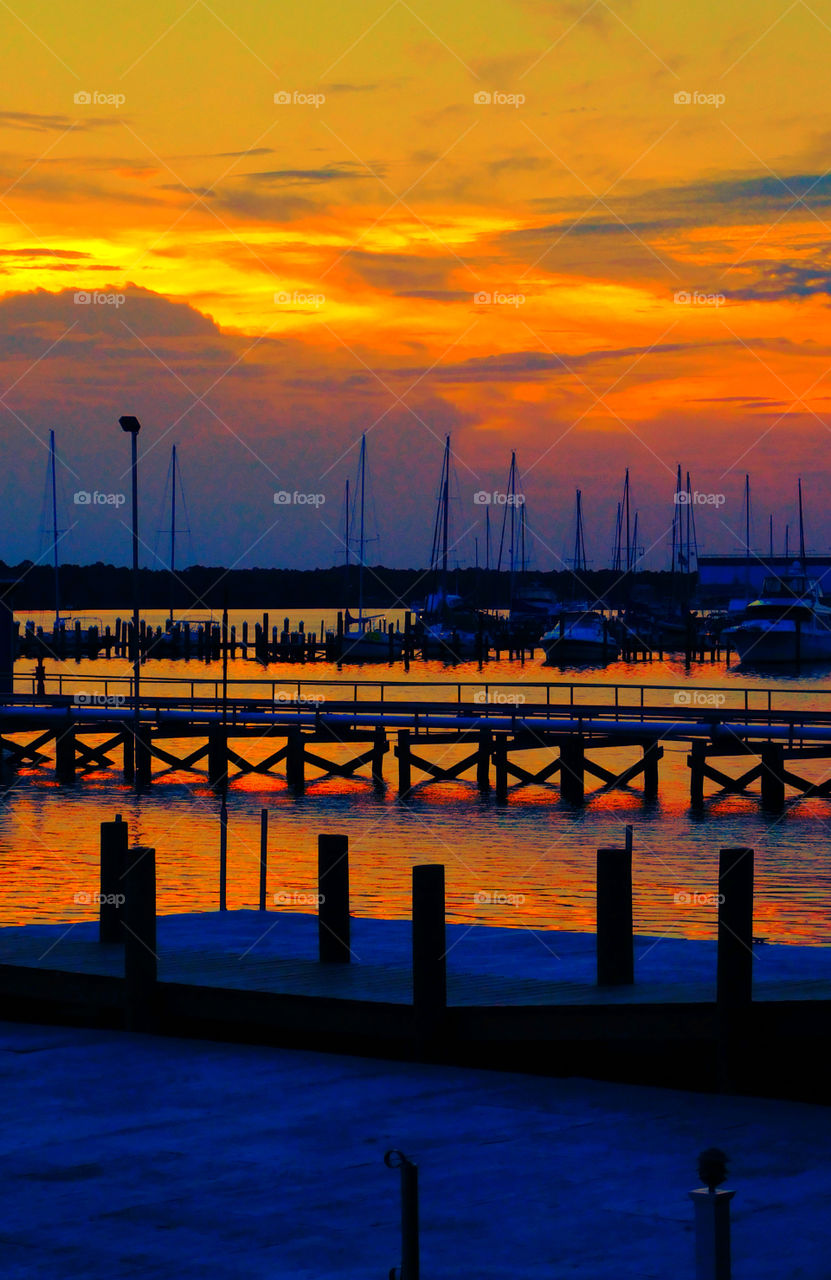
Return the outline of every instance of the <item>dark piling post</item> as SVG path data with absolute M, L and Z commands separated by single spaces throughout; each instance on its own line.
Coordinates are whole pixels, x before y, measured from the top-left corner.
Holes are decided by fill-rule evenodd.
M 128 850 L 124 878 L 125 1004 L 126 1029 L 134 1031 L 153 1031 L 155 1024 L 155 1002 L 157 977 L 156 922 L 156 876 L 155 849 L 141 846 Z
M 305 784 L 305 754 L 303 738 L 300 729 L 288 729 L 286 749 L 286 777 L 288 786 L 294 791 L 302 792 Z
M 508 795 L 508 771 L 507 734 L 499 733 L 494 736 L 493 749 L 495 772 L 495 790 L 497 803 L 507 803 Z
M 319 958 L 323 963 L 349 963 L 351 926 L 349 911 L 349 883 L 348 836 L 336 834 L 321 834 L 318 839 L 318 889 L 319 899 L 318 912 Z
M 208 782 L 214 789 L 223 787 L 227 781 L 228 766 L 227 743 L 227 731 L 224 725 L 218 724 L 211 724 L 208 730 Z
M 397 1275 L 399 1280 L 420 1280 L 419 1235 L 418 1174 L 418 1166 L 399 1150 L 393 1149 L 385 1153 L 384 1162 L 389 1169 L 399 1168 L 401 1175 L 401 1232 L 402 1240 L 401 1267 L 390 1272 L 390 1277 Z
M 99 943 L 120 943 L 124 936 L 122 925 L 124 915 L 123 908 L 125 898 L 124 877 L 127 864 L 128 824 L 117 817 L 115 821 L 100 823 L 100 887 L 99 910 Z
M 584 802 L 584 740 L 582 735 L 576 735 L 562 742 L 560 750 L 561 797 L 577 805 Z
M 409 610 L 405 613 L 404 626 L 404 667 L 405 671 L 409 671 L 412 652 L 412 614 Z
M 130 783 L 134 782 L 135 772 L 135 761 L 134 744 L 132 727 L 125 724 L 123 736 L 123 776 L 125 782 Z
M 150 740 L 150 726 L 142 726 L 135 738 L 134 750 L 137 781 L 143 785 L 149 785 L 152 780 Z
M 266 910 L 267 857 L 268 819 L 268 810 L 264 807 L 261 811 L 260 844 L 259 889 L 259 910 Z
M 382 725 L 377 725 L 374 731 L 372 754 L 372 781 L 377 785 L 383 784 L 383 764 L 386 747 L 386 731 Z
M 76 761 L 75 736 L 76 727 L 73 721 L 68 721 L 65 728 L 56 732 L 56 775 L 59 782 L 69 783 L 75 780 Z
M 752 848 L 738 847 L 720 849 L 719 862 L 718 948 L 718 973 L 717 984 L 719 1005 L 732 1008 L 748 1007 L 752 999 L 753 957 L 752 945 L 753 937 L 754 854 Z
M 398 759 L 398 777 L 399 795 L 405 795 L 410 791 L 411 787 L 410 734 L 410 730 L 403 729 L 398 732 L 397 755 Z
M 761 778 L 761 797 L 763 807 L 769 811 L 781 812 L 785 804 L 785 788 L 783 748 L 776 744 L 762 745 L 760 753 L 762 767 Z
M 490 729 L 484 728 L 479 730 L 479 738 L 477 754 L 477 784 L 480 791 L 488 791 L 490 787 L 490 762 L 492 750 L 492 734 Z
M 644 797 L 651 800 L 657 798 L 659 789 L 658 764 L 661 754 L 661 749 L 656 741 L 645 746 L 643 750 L 643 757 Z
M 690 768 L 690 789 L 691 805 L 698 807 L 702 806 L 704 801 L 704 768 L 706 761 L 706 743 L 702 741 L 694 741 L 692 745 L 691 752 L 688 757 L 688 764 Z
M 445 867 L 441 864 L 421 864 L 413 867 L 412 896 L 412 946 L 413 1002 L 416 1020 L 416 1033 L 419 1038 L 430 1035 L 436 1030 L 437 1022 L 447 1004 L 445 909 Z
M 632 885 L 632 849 L 599 848 L 597 852 L 596 902 L 597 906 L 596 940 L 597 960 L 597 981 L 599 986 L 629 985 L 634 983 L 634 963 Z
M 227 848 L 228 818 L 226 801 L 223 794 L 220 810 L 220 855 L 219 878 L 219 910 L 224 912 L 227 908 Z

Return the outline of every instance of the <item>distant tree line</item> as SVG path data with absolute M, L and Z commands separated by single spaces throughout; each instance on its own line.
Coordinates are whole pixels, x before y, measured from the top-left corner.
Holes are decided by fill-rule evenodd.
M 143 608 L 164 609 L 172 605 L 177 613 L 228 608 L 297 609 L 305 606 L 326 608 L 355 607 L 358 595 L 358 566 L 351 566 L 348 578 L 344 566 L 310 570 L 266 568 L 234 569 L 196 565 L 177 572 L 174 580 L 166 570 L 139 570 L 140 601 Z M 131 609 L 133 596 L 132 569 L 100 563 L 89 565 L 63 564 L 59 570 L 61 612 L 88 612 L 105 609 Z M 614 607 L 625 603 L 633 582 L 611 569 L 581 572 L 577 583 L 569 570 L 514 576 L 514 596 L 520 596 L 527 590 L 550 589 L 560 600 L 598 598 Z M 435 576 L 430 570 L 378 568 L 365 569 L 363 587 L 364 609 L 385 609 L 411 606 L 436 588 Z M 12 566 L 0 561 L 0 577 L 16 584 L 11 590 L 14 609 L 49 610 L 54 607 L 54 579 L 52 567 L 27 561 Z M 509 573 L 471 568 L 449 571 L 447 589 L 481 608 L 506 608 L 511 594 Z M 669 572 L 647 572 L 636 575 L 638 594 L 666 600 L 671 590 L 672 576 Z

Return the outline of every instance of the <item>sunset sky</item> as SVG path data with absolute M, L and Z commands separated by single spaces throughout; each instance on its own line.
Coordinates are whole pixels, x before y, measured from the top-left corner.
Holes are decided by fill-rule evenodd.
M 42 511 L 50 427 L 61 455 L 62 559 L 129 562 L 128 506 L 74 504 L 74 492 L 128 492 L 129 443 L 116 424 L 123 412 L 140 417 L 143 561 L 152 564 L 171 444 L 179 447 L 193 539 L 186 558 L 209 564 L 323 566 L 342 560 L 342 494 L 365 430 L 380 536 L 368 558 L 395 566 L 427 563 L 444 436 L 451 433 L 459 485 L 453 516 L 458 561 L 471 565 L 485 510 L 473 493 L 504 490 L 512 448 L 524 478 L 533 561 L 539 569 L 559 568 L 570 551 L 575 486 L 582 488 L 591 565 L 608 564 L 624 467 L 629 466 L 648 567 L 667 567 L 677 462 L 701 494 L 725 494 L 725 504 L 697 507 L 698 540 L 705 551 L 740 551 L 744 473 L 751 473 L 756 546 L 766 548 L 769 511 L 780 546 L 803 477 L 809 547 L 829 548 L 831 201 L 831 3 L 779 0 L 668 6 L 655 0 L 519 0 L 483 4 L 401 0 L 277 5 L 260 0 L 150 0 L 131 8 L 84 0 L 59 12 L 50 0 L 0 0 L 4 11 L 0 127 L 0 281 L 2 560 L 34 559 L 48 547 Z M 274 505 L 275 491 L 325 495 L 324 504 Z

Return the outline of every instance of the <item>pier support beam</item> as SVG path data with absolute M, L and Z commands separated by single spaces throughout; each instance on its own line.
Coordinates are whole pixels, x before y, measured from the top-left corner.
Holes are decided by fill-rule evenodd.
M 698 807 L 702 806 L 704 801 L 704 769 L 706 761 L 706 743 L 699 741 L 692 742 L 691 752 L 687 759 L 690 769 L 690 793 L 691 805 Z
M 68 722 L 65 728 L 56 733 L 56 777 L 59 782 L 69 783 L 75 781 L 76 761 L 75 734 L 75 726 L 74 722 Z
M 224 725 L 211 725 L 208 730 L 208 776 L 209 784 L 214 788 L 222 787 L 227 783 L 228 765 L 228 754 L 227 731 Z
M 99 912 L 99 941 L 106 944 L 123 942 L 124 938 L 123 926 L 125 893 L 125 873 L 127 864 L 128 826 L 126 822 L 118 820 L 100 823 L 100 889 Z
M 303 738 L 300 729 L 292 729 L 288 731 L 286 747 L 286 777 L 288 786 L 294 791 L 302 792 L 305 785 L 305 755 Z
M 403 729 L 398 732 L 397 756 L 398 760 L 398 787 L 400 796 L 407 794 L 411 788 L 411 765 L 410 730 Z
M 429 1037 L 437 1032 L 447 1001 L 446 964 L 445 879 L 445 867 L 441 864 L 421 864 L 413 867 L 412 893 L 412 951 L 413 1001 L 416 1023 L 416 1033 L 419 1038 Z
M 661 756 L 661 749 L 656 741 L 643 748 L 643 756 L 644 799 L 652 800 L 657 798 L 659 788 L 658 763 Z
M 745 1039 L 745 1023 L 752 1004 L 753 969 L 753 911 L 754 851 L 749 848 L 722 848 L 719 858 L 718 950 L 717 955 L 717 1075 L 719 1089 L 731 1093 L 742 1086 L 738 1077 L 741 1071 L 740 1060 Z
M 139 784 L 148 786 L 152 780 L 151 757 L 149 738 L 150 731 L 148 727 L 141 727 L 135 741 L 135 763 L 136 777 Z
M 319 960 L 324 963 L 350 963 L 349 873 L 348 854 L 348 837 L 340 834 L 321 834 L 318 839 L 318 916 Z
M 507 735 L 503 733 L 495 734 L 493 752 L 495 771 L 495 784 L 496 802 L 502 804 L 507 803 L 508 795 L 508 774 Z
M 480 791 L 485 792 L 490 789 L 490 762 L 492 750 L 492 735 L 491 730 L 484 728 L 479 731 L 479 738 L 477 758 L 477 785 Z
M 775 744 L 769 744 L 761 747 L 761 794 L 763 807 L 767 810 L 781 813 L 785 803 L 785 784 L 783 748 Z
M 371 771 L 373 783 L 378 784 L 383 784 L 383 766 L 384 756 L 387 748 L 386 737 L 386 732 L 383 726 L 379 725 L 374 730 Z
M 124 878 L 125 1002 L 125 1020 L 127 1029 L 134 1031 L 151 1031 L 155 1029 L 157 968 L 156 918 L 156 874 L 155 849 L 139 846 L 128 850 Z
M 584 739 L 580 734 L 571 739 L 565 740 L 560 747 L 561 777 L 561 797 L 575 804 L 582 804 L 584 800 Z
M 627 985 L 634 983 L 633 917 L 632 898 L 632 849 L 600 848 L 597 852 L 596 877 L 596 895 L 597 913 L 596 924 L 597 981 L 600 986 Z

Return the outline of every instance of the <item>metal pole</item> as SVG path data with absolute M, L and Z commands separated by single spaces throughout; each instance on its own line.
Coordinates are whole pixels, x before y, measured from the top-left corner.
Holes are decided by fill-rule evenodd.
M 131 475 L 132 497 L 132 565 L 133 587 L 133 666 L 134 720 L 134 747 L 137 767 L 140 749 L 140 710 L 139 706 L 140 688 L 139 602 L 138 557 L 138 495 L 137 460 L 137 432 L 131 432 Z M 141 770 L 138 766 L 135 771 L 136 785 L 140 787 L 141 777 Z
M 420 1274 L 419 1240 L 418 1185 L 418 1167 L 404 1153 L 395 1148 L 385 1153 L 384 1162 L 388 1168 L 399 1168 L 401 1173 L 401 1214 L 402 1260 L 400 1269 L 394 1268 L 389 1272 L 391 1280 L 419 1280 Z

